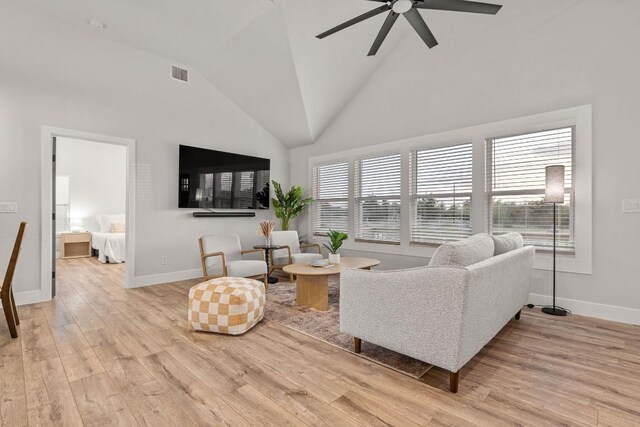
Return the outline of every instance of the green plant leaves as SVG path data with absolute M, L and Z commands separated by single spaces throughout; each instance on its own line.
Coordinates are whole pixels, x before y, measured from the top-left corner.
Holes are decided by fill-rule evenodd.
M 282 230 L 288 230 L 291 222 L 293 219 L 302 214 L 305 208 L 314 202 L 314 198 L 303 198 L 304 189 L 300 186 L 292 186 L 288 192 L 284 193 L 280 184 L 274 180 L 272 180 L 273 187 L 275 196 L 272 201 L 276 217 L 281 221 L 281 226 Z
M 330 229 L 327 234 L 329 240 L 329 244 L 325 243 L 324 247 L 328 249 L 330 253 L 337 254 L 344 241 L 348 239 L 348 235 L 346 233 L 339 231 Z

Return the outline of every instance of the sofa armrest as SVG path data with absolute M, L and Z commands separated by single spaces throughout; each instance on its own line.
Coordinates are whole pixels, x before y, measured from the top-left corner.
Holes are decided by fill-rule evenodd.
M 379 271 L 346 270 L 341 273 L 340 316 L 340 331 L 361 339 L 452 371 L 457 359 L 461 336 L 463 309 L 468 291 L 469 273 L 466 269 L 457 267 L 423 267 L 413 269 L 390 271 Z

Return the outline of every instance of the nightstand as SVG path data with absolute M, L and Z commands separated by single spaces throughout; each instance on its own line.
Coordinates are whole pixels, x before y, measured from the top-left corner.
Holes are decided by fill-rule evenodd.
M 77 233 L 62 233 L 60 236 L 61 259 L 65 259 L 87 257 L 92 257 L 91 236 L 91 232 L 79 232 Z

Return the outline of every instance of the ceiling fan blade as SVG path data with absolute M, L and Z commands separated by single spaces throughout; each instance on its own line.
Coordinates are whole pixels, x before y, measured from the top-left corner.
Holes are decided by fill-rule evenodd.
M 470 1 L 462 0 L 423 0 L 414 4 L 414 7 L 421 9 L 425 9 L 440 10 L 462 12 L 488 14 L 496 15 L 502 7 L 502 5 Z
M 395 23 L 398 18 L 399 14 L 391 11 L 387 17 L 372 46 L 367 56 L 374 56 L 378 51 L 380 47 L 389 33 L 390 30 Z
M 438 43 L 433 34 L 418 11 L 418 10 L 412 8 L 412 9 L 405 13 L 404 15 L 414 29 L 427 45 L 430 49 L 434 47 L 439 44 Z
M 356 24 L 370 18 L 387 11 L 392 8 L 387 4 L 386 4 L 375 9 L 358 16 L 316 36 L 318 39 L 322 39 L 337 32 Z

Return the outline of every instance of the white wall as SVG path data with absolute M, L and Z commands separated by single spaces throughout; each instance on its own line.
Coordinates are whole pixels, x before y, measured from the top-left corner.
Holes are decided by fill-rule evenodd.
M 19 213 L 0 215 L 0 269 L 4 268 L 20 220 L 28 221 L 29 225 L 14 283 L 16 297 L 20 302 L 20 293 L 39 289 L 41 199 L 40 176 L 41 161 L 40 154 L 42 125 L 46 125 L 135 139 L 137 143 L 136 254 L 135 274 L 140 283 L 156 283 L 197 273 L 199 264 L 197 238 L 205 233 L 238 232 L 245 247 L 258 243 L 257 223 L 261 218 L 273 216 L 271 212 L 259 212 L 256 218 L 194 219 L 190 211 L 177 209 L 178 145 L 185 144 L 272 158 L 272 178 L 289 185 L 288 151 L 281 143 L 197 74 L 192 72 L 190 85 L 168 79 L 170 60 L 17 11 L 3 6 L 0 22 L 0 200 L 18 201 Z M 159 258 L 165 254 L 169 264 L 161 265 Z
M 56 175 L 69 177 L 69 191 L 70 217 L 82 220 L 81 230 L 99 231 L 99 226 L 95 216 L 102 214 L 124 214 L 126 205 L 126 182 L 127 150 L 124 146 L 67 138 L 58 138 L 56 142 Z
M 425 50 L 417 37 L 409 37 L 387 60 L 315 144 L 291 150 L 291 182 L 307 184 L 308 180 L 308 158 L 319 155 L 508 119 L 588 104 L 593 104 L 593 247 L 593 275 L 561 273 L 558 277 L 558 294 L 562 303 L 576 307 L 584 313 L 640 323 L 640 282 L 637 271 L 640 254 L 640 214 L 622 214 L 622 199 L 640 197 L 640 119 L 640 57 L 637 53 L 640 36 L 640 4 L 634 0 L 597 1 L 587 0 L 581 2 L 563 1 L 552 4 L 546 1 L 528 12 L 513 16 L 507 24 L 491 27 L 461 40 L 444 43 L 430 51 Z M 534 294 L 551 294 L 549 272 L 535 272 Z M 304 221 L 299 228 L 308 229 Z M 416 257 L 417 264 L 426 262 Z M 394 267 L 391 259 L 386 267 Z M 605 307 L 609 305 L 628 309 Z

